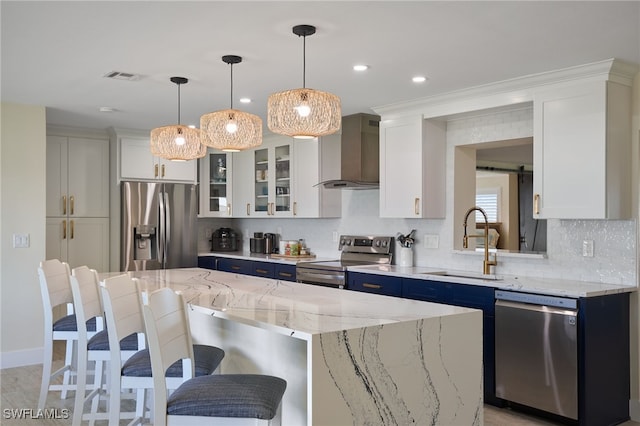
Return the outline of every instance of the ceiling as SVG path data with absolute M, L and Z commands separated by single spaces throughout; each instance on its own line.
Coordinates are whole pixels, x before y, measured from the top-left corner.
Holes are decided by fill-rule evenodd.
M 343 115 L 371 111 L 372 107 L 387 105 L 542 72 L 614 58 L 640 64 L 640 1 L 536 1 L 532 2 L 340 1 L 194 1 L 101 1 L 0 1 L 1 26 L 1 101 L 47 106 L 47 124 L 103 129 L 113 127 L 145 130 L 177 122 L 177 87 L 168 80 L 173 76 L 185 76 L 191 81 L 181 88 L 181 123 L 198 125 L 201 114 L 230 107 L 230 71 L 220 58 L 228 53 L 244 57 L 243 63 L 233 66 L 234 107 L 265 117 L 268 94 L 302 86 L 302 39 L 292 33 L 293 25 L 310 24 L 318 27 L 315 35 L 306 38 L 306 87 L 332 92 L 341 98 Z M 105 78 L 112 70 L 139 75 L 135 81 Z M 351 69 L 357 63 L 369 64 L 370 70 L 358 74 Z M 428 81 L 418 85 L 410 80 L 415 75 L 425 75 Z M 251 97 L 251 104 L 239 104 L 239 97 Z M 100 107 L 115 108 L 115 112 L 99 112 Z

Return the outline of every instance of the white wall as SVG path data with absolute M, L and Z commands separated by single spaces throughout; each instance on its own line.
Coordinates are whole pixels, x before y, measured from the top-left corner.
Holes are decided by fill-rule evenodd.
M 0 270 L 1 316 L 0 322 L 1 368 L 42 362 L 43 326 L 42 307 L 37 272 L 38 263 L 45 258 L 46 174 L 46 128 L 44 107 L 29 106 L 3 103 L 1 107 L 0 183 L 0 204 L 1 208 L 0 229 Z M 14 233 L 30 234 L 30 248 L 12 248 L 12 237 Z

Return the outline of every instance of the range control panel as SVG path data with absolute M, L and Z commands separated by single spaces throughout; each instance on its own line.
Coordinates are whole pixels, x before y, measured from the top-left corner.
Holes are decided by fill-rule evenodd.
M 393 247 L 393 241 L 394 237 L 388 236 L 364 236 L 342 235 L 339 240 L 339 250 L 344 252 L 365 253 L 387 254 L 390 253 Z

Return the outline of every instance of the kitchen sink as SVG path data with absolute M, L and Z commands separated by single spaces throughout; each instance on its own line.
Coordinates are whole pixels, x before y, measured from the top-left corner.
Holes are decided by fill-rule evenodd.
M 503 277 L 496 275 L 487 275 L 479 273 L 469 272 L 461 272 L 439 271 L 432 272 L 424 272 L 420 274 L 427 275 L 442 276 L 456 278 L 476 279 L 485 280 L 501 281 Z

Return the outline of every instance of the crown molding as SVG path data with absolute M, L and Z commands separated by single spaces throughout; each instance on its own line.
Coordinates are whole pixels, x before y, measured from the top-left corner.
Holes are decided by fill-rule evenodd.
M 371 108 L 378 114 L 385 118 L 412 113 L 422 114 L 424 118 L 439 117 L 491 108 L 503 107 L 531 102 L 535 91 L 539 88 L 555 84 L 588 79 L 601 79 L 605 81 L 614 81 L 623 85 L 631 86 L 638 69 L 637 65 L 624 62 L 613 58 L 598 62 L 524 76 L 423 98 L 380 106 Z

